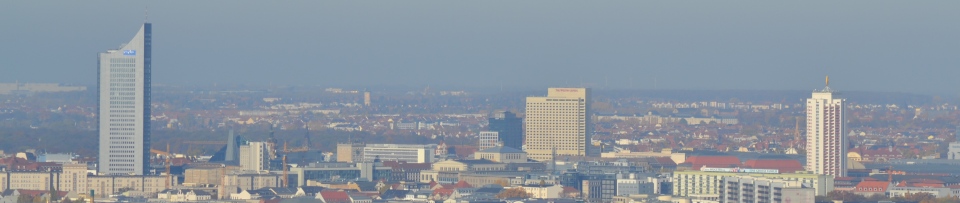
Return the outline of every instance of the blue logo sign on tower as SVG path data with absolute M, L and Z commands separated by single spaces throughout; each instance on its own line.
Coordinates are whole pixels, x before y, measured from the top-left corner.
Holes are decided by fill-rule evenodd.
M 123 50 L 123 55 L 126 56 L 136 56 L 136 50 Z

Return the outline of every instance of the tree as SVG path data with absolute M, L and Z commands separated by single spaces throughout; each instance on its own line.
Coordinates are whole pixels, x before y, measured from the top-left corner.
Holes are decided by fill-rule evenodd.
M 505 180 L 501 179 L 498 179 L 494 181 L 494 184 L 497 184 L 503 187 L 507 187 L 511 185 Z
M 22 195 L 22 194 L 17 197 L 17 203 L 31 203 L 33 201 L 33 197 L 26 195 Z
M 923 203 L 935 203 L 937 202 L 937 198 L 933 195 L 929 193 L 921 192 L 917 192 L 919 193 L 910 193 L 904 194 L 903 198 L 907 201 L 911 201 Z
M 517 187 L 513 188 L 507 189 L 495 196 L 498 198 L 503 199 L 514 198 L 518 198 L 523 199 L 530 198 L 530 194 L 525 191 L 522 187 Z
M 862 195 L 858 194 L 848 191 L 841 191 L 835 190 L 830 192 L 827 196 L 832 200 L 841 200 L 845 202 L 862 202 L 866 200 L 866 199 L 867 198 Z

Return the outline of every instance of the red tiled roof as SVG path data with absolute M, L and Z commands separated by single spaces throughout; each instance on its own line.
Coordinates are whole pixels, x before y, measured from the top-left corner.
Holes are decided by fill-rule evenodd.
M 463 145 L 457 145 L 453 146 L 455 149 L 456 155 L 459 157 L 467 157 L 474 154 L 479 149 L 475 146 Z
M 433 195 L 438 195 L 438 194 L 442 195 L 447 196 L 451 195 L 454 191 L 455 190 L 449 189 L 441 188 L 443 189 L 437 189 L 433 191 Z
M 567 186 L 568 187 L 563 187 L 562 193 L 579 193 L 579 191 L 575 188 Z
M 906 180 L 901 182 L 897 184 L 897 186 L 904 187 L 908 186 L 917 187 L 944 187 L 945 185 L 943 181 L 931 179 L 909 179 L 911 180 Z
M 323 199 L 325 203 L 349 203 L 351 202 L 350 198 L 346 192 L 340 191 L 322 191 L 321 190 L 320 195 Z
M 799 161 L 795 160 L 749 160 L 744 163 L 744 166 L 749 168 L 766 169 L 778 169 L 780 173 L 792 173 L 798 171 L 803 171 L 804 167 L 800 163 Z
M 864 180 L 866 181 L 862 181 L 854 187 L 854 192 L 886 192 L 890 184 L 889 182 L 881 181 L 868 181 Z
M 470 188 L 474 187 L 463 180 L 461 180 L 455 184 L 454 187 L 457 188 Z
M 691 163 L 694 169 L 698 169 L 704 166 L 711 167 L 736 167 L 740 165 L 740 161 L 737 157 L 731 156 L 694 156 L 686 159 L 686 163 Z
M 268 199 L 270 200 L 264 199 L 259 202 L 261 203 L 277 203 L 281 202 L 282 199 L 278 198 L 274 199 Z
M 677 164 L 669 157 L 656 157 L 655 159 L 659 164 L 669 166 L 676 166 Z

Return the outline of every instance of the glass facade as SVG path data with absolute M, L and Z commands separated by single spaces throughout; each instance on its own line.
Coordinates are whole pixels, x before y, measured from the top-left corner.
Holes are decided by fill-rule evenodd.
M 99 142 L 98 173 L 113 175 L 143 175 L 149 169 L 150 123 L 151 56 L 152 52 L 151 34 L 152 30 L 151 24 L 145 23 L 131 41 L 123 45 L 117 50 L 109 50 L 98 55 L 99 133 Z

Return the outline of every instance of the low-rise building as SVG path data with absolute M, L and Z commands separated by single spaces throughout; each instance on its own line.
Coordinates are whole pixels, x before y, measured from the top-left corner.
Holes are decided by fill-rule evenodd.
M 212 199 L 212 195 L 207 192 L 199 190 L 172 189 L 168 189 L 158 193 L 157 196 L 158 199 L 174 202 L 200 201 L 207 201 Z
M 833 177 L 828 175 L 821 175 L 803 172 L 803 173 L 781 173 L 774 169 L 758 169 L 736 168 L 719 168 L 703 167 L 698 171 L 689 170 L 683 171 L 676 171 L 673 175 L 673 195 L 683 197 L 693 195 L 710 195 L 719 194 L 719 188 L 724 177 L 736 177 L 740 176 L 761 177 L 771 179 L 780 179 L 793 181 L 797 181 L 803 184 L 808 185 L 815 190 L 815 195 L 824 195 L 833 190 Z
M 526 152 L 518 149 L 503 146 L 499 146 L 482 150 L 474 153 L 474 159 L 483 159 L 501 163 L 524 163 L 528 162 L 527 156 Z
M 799 181 L 795 181 L 779 179 L 773 179 L 761 177 L 737 176 L 722 177 L 722 182 L 719 188 L 719 200 L 723 203 L 758 202 L 782 203 L 787 202 L 813 202 L 815 194 L 814 188 L 807 188 L 803 187 L 803 183 Z

